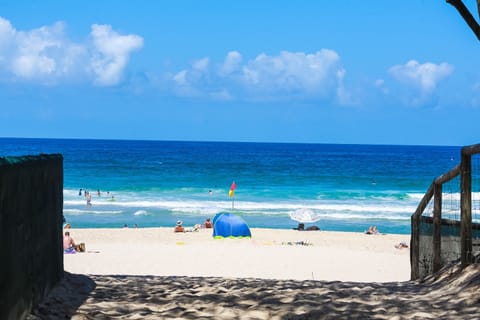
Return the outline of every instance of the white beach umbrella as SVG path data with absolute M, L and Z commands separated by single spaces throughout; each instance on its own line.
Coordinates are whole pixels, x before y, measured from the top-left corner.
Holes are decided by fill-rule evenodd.
M 321 217 L 310 209 L 306 208 L 300 208 L 290 213 L 290 218 L 293 220 L 303 223 L 312 223 L 320 220 L 322 218 Z

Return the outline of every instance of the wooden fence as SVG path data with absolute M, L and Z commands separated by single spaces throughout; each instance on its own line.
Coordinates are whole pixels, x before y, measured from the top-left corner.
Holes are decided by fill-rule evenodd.
M 411 218 L 411 250 L 410 254 L 411 268 L 411 280 L 418 279 L 426 275 L 425 270 L 421 271 L 420 267 L 422 263 L 420 251 L 421 245 L 421 223 L 431 223 L 433 228 L 430 239 L 432 242 L 427 250 L 432 250 L 426 254 L 431 255 L 432 261 L 432 267 L 428 268 L 428 273 L 434 273 L 440 269 L 445 263 L 445 256 L 442 260 L 442 225 L 453 225 L 450 220 L 442 219 L 442 205 L 443 185 L 456 177 L 460 176 L 460 226 L 459 239 L 460 243 L 459 256 L 463 266 L 473 263 L 472 239 L 472 155 L 480 153 L 480 144 L 468 146 L 461 148 L 461 163 L 456 166 L 446 173 L 438 177 L 434 180 L 425 194 Z M 422 215 L 430 202 L 433 197 L 433 220 L 425 219 Z

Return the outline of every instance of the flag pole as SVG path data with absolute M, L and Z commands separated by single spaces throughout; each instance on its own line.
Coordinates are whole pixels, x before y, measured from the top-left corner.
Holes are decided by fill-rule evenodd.
M 234 200 L 236 185 L 235 181 L 232 182 L 229 192 L 229 195 L 232 199 L 232 211 L 234 208 Z

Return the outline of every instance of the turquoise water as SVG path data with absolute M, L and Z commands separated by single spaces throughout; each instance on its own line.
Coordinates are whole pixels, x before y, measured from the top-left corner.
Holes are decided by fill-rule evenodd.
M 421 198 L 435 177 L 449 170 L 459 162 L 460 147 L 308 144 L 145 141 L 42 139 L 21 139 L 1 138 L 0 143 L 0 156 L 46 153 L 61 153 L 64 157 L 64 217 L 76 227 L 121 227 L 125 224 L 143 227 L 172 226 L 180 218 L 186 226 L 200 223 L 219 212 L 228 211 L 240 214 L 251 227 L 294 228 L 298 223 L 290 218 L 289 214 L 299 209 L 308 209 L 321 218 L 316 224 L 323 230 L 364 231 L 370 225 L 377 225 L 381 232 L 410 234 L 410 218 Z M 84 194 L 79 195 L 79 188 L 92 192 L 92 206 L 87 206 Z M 237 185 L 233 204 L 227 193 L 233 180 Z

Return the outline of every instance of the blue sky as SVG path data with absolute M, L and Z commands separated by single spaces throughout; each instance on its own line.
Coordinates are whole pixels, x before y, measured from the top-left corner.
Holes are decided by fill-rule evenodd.
M 480 129 L 480 44 L 455 9 L 444 1 L 291 1 L 46 1 L 0 1 L 0 137 L 13 137 L 128 139 L 286 142 L 463 145 L 478 143 Z M 465 0 L 466 5 L 475 5 L 475 1 Z M 477 18 L 477 8 L 470 9 Z

